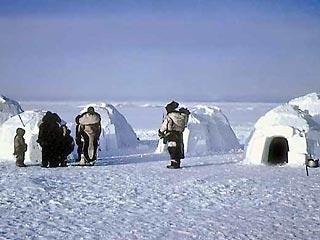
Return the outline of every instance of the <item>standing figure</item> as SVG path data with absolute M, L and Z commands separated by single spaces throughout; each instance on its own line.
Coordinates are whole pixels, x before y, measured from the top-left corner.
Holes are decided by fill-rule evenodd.
M 76 126 L 75 141 L 77 145 L 77 162 L 80 162 L 81 158 L 81 154 L 83 153 L 83 144 L 82 133 L 79 120 L 81 116 L 79 115 L 75 118 Z
M 177 109 L 179 105 L 177 102 L 173 101 L 171 103 L 167 104 L 166 108 L 167 114 L 163 121 L 163 122 L 159 131 L 159 137 L 163 139 L 164 143 L 167 144 L 171 160 L 169 165 L 166 167 L 173 169 L 180 168 L 181 159 L 184 159 L 184 151 L 183 136 L 183 132 L 187 125 L 190 112 L 186 108 L 182 108 L 178 111 Z
M 59 116 L 48 111 L 43 118 L 41 123 L 39 127 L 39 133 L 37 142 L 39 143 L 42 149 L 42 167 L 49 167 L 55 167 L 59 166 L 60 160 L 60 148 L 61 142 L 63 138 L 62 130 L 60 126 L 61 120 Z
M 24 136 L 25 134 L 25 130 L 21 128 L 17 128 L 16 132 L 16 136 L 14 138 L 14 154 L 16 157 L 16 166 L 21 167 L 26 167 L 26 165 L 24 163 L 25 157 L 25 153 L 27 150 L 27 145 L 25 142 Z
M 84 141 L 83 146 L 83 150 L 84 160 L 79 163 L 82 164 L 90 163 L 94 164 L 97 158 L 97 154 L 98 144 L 101 132 L 101 116 L 96 112 L 95 111 L 93 107 L 89 107 L 85 113 L 81 114 L 79 120 L 81 132 L 82 133 L 81 135 Z
M 67 127 L 68 126 L 63 125 L 61 128 L 63 133 L 60 146 L 60 166 L 62 167 L 66 167 L 67 165 L 67 158 L 72 152 L 74 148 L 74 141 L 71 135 L 70 136 L 71 132 Z

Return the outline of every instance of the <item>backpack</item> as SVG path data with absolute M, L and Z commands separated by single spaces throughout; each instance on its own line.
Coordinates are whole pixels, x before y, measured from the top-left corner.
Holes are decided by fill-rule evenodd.
M 167 130 L 171 131 L 175 131 L 180 132 L 182 133 L 185 129 L 186 128 L 188 123 L 190 111 L 185 108 L 182 108 L 178 111 L 180 112 L 173 112 L 168 114 L 168 116 L 172 121 L 173 125 L 169 127 L 172 128 Z

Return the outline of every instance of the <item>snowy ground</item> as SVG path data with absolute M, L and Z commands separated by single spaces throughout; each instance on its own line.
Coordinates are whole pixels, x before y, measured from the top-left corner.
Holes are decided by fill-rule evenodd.
M 242 163 L 243 153 L 234 153 L 195 158 L 188 158 L 183 161 L 184 168 L 179 170 L 169 170 L 165 168 L 167 156 L 147 154 L 121 156 L 100 160 L 95 167 L 83 167 L 71 166 L 67 168 L 43 169 L 38 166 L 17 169 L 13 162 L 5 161 L 0 162 L 0 239 L 317 239 L 320 235 L 318 224 L 320 220 L 319 200 L 320 196 L 319 169 L 311 169 L 308 178 L 303 167 L 275 167 L 246 165 Z M 255 120 L 275 104 L 237 104 L 225 103 L 222 107 L 241 141 L 249 134 Z M 117 106 L 138 132 L 143 141 L 154 140 L 154 130 L 159 124 L 159 115 L 163 110 L 155 105 L 139 107 L 126 104 Z M 51 110 L 59 112 L 64 119 L 72 121 L 74 108 L 50 103 Z M 34 103 L 24 103 L 24 108 L 35 107 Z M 147 114 L 150 108 L 155 114 Z

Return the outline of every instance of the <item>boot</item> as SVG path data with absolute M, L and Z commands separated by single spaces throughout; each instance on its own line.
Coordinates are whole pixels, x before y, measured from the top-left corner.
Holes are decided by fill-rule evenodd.
M 179 167 L 176 166 L 178 166 L 178 162 L 175 160 L 171 160 L 171 165 L 167 165 L 167 168 L 171 169 L 175 169 Z
M 26 167 L 26 165 L 25 164 L 20 162 L 16 162 L 16 166 L 19 167 Z
M 177 160 L 176 161 L 176 168 L 181 168 L 181 165 L 180 167 L 181 163 L 181 160 L 179 159 Z
M 26 167 L 26 165 L 24 163 L 24 157 L 20 156 L 17 156 L 16 159 L 16 166 L 19 167 Z

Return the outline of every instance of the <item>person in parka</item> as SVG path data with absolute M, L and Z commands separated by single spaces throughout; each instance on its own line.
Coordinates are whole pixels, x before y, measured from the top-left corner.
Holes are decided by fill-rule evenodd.
M 81 154 L 83 153 L 83 146 L 82 129 L 81 129 L 79 120 L 81 116 L 79 115 L 75 118 L 76 126 L 75 140 L 77 147 L 77 160 L 75 161 L 80 162 L 81 158 Z
M 62 125 L 64 126 L 61 126 L 63 134 L 62 137 L 60 147 L 61 145 L 60 152 L 60 165 L 58 166 L 65 167 L 67 166 L 67 158 L 72 152 L 74 148 L 74 141 L 71 135 L 70 136 L 71 132 L 67 127 L 68 126 Z
M 89 163 L 94 164 L 97 159 L 97 154 L 99 142 L 99 140 L 101 132 L 101 117 L 99 113 L 95 112 L 95 109 L 92 107 L 88 107 L 87 112 L 81 114 L 79 119 L 81 136 L 83 140 L 83 148 L 82 146 L 84 159 L 81 159 L 80 163 L 81 165 Z
M 163 121 L 163 122 L 159 131 L 159 137 L 163 139 L 164 143 L 168 145 L 168 150 L 171 159 L 170 164 L 166 167 L 173 169 L 180 168 L 181 163 L 181 159 L 184 159 L 184 151 L 183 136 L 183 132 L 188 122 L 188 117 L 190 113 L 186 108 L 182 108 L 178 111 L 176 110 L 180 104 L 172 100 L 171 104 L 170 102 L 166 107 L 167 114 Z
M 21 128 L 17 128 L 16 131 L 16 135 L 14 138 L 14 154 L 16 158 L 16 166 L 21 167 L 26 167 L 26 165 L 24 163 L 25 157 L 25 153 L 27 150 L 27 145 L 25 142 L 24 136 L 25 134 L 25 130 Z
M 60 160 L 60 148 L 61 142 L 63 138 L 63 134 L 62 130 L 60 126 L 61 120 L 57 114 L 53 114 L 52 112 L 48 111 L 44 117 L 43 116 L 42 122 L 39 127 L 39 133 L 37 142 L 39 143 L 42 149 L 42 167 L 49 167 L 55 167 L 59 166 Z

